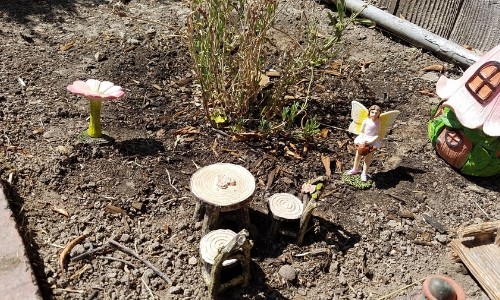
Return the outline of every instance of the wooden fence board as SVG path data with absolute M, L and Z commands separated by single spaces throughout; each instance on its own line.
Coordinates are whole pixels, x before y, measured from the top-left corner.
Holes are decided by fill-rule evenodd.
M 465 0 L 461 11 L 458 16 L 454 27 L 449 38 L 451 40 L 459 44 L 467 44 L 479 49 L 486 51 L 500 44 L 500 0 Z
M 423 0 L 419 1 L 411 0 L 400 0 L 398 4 L 398 9 L 395 14 L 397 16 L 402 16 L 407 20 L 422 27 L 427 30 L 443 37 L 448 38 L 453 30 L 456 18 L 459 13 L 461 3 L 465 0 Z

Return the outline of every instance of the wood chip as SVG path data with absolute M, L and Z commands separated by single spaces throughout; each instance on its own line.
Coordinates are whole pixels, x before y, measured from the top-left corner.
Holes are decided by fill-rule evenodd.
M 128 52 L 133 50 L 137 47 L 134 45 L 132 45 L 128 47 L 123 49 L 124 52 Z
M 54 207 L 52 210 L 69 218 L 70 216 L 69 214 L 65 209 L 61 208 Z
M 421 71 L 431 71 L 444 72 L 446 70 L 444 66 L 439 64 L 437 64 L 433 65 L 427 66 L 421 69 Z
M 447 231 L 447 229 L 438 221 L 434 218 L 426 214 L 423 214 L 423 216 L 424 220 L 442 234 L 446 233 Z
M 158 84 L 152 84 L 152 88 L 153 87 L 158 90 L 160 91 L 163 90 Z
M 75 43 L 76 42 L 71 41 L 73 42 L 70 42 L 66 44 L 62 45 L 58 48 L 60 48 L 60 51 L 66 51 L 74 47 Z
M 105 208 L 106 211 L 112 214 L 125 214 L 125 211 L 121 208 L 117 206 L 111 205 L 113 204 L 108 204 Z

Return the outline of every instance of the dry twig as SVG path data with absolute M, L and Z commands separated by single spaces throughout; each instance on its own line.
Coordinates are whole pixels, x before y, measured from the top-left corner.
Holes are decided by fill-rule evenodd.
M 108 243 L 114 246 L 123 252 L 124 252 L 138 259 L 148 266 L 151 269 L 160 277 L 166 282 L 169 284 L 172 284 L 172 281 L 162 272 L 147 260 L 141 257 L 135 252 L 129 248 L 119 243 L 112 239 L 111 238 L 108 242 Z

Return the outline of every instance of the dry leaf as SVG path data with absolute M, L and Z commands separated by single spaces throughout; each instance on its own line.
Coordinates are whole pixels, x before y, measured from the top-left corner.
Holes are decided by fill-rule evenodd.
M 336 172 L 338 173 L 342 173 L 343 171 L 343 165 L 341 161 L 337 159 L 336 162 Z
M 419 91 L 419 93 L 422 93 L 420 94 L 425 95 L 431 97 L 435 97 L 436 95 L 433 91 L 427 89 Z
M 187 77 L 182 79 L 181 79 L 175 82 L 176 85 L 182 87 L 180 86 L 184 86 L 188 84 L 194 80 L 194 78 L 192 77 Z
M 324 129 L 321 129 L 320 134 L 321 137 L 325 139 L 326 138 L 327 138 L 329 131 L 330 130 L 326 128 L 322 128 Z
M 157 84 L 152 84 L 153 87 L 158 90 L 160 91 L 163 89 Z
M 187 126 L 185 127 L 177 130 L 173 133 L 174 137 L 176 135 L 195 134 L 199 134 L 200 133 L 199 130 L 192 126 Z
M 327 177 L 330 177 L 331 175 L 331 170 L 330 166 L 331 162 L 329 157 L 327 156 L 321 156 L 321 160 L 325 169 L 325 173 Z
M 66 44 L 60 46 L 60 51 L 66 51 L 74 47 L 75 42 L 71 41 L 73 42 L 70 42 Z
M 281 76 L 280 72 L 279 72 L 275 70 L 271 69 L 265 72 L 265 74 L 266 76 L 271 77 L 279 77 Z
M 65 270 L 65 268 L 66 258 L 74 247 L 81 241 L 85 239 L 86 235 L 82 235 L 78 237 L 69 242 L 64 248 L 60 254 L 58 258 L 58 262 L 60 267 L 63 273 Z
M 301 155 L 296 152 L 295 153 L 296 149 L 293 145 L 294 144 L 289 144 L 295 148 L 295 151 L 291 151 L 288 147 L 289 146 L 285 146 L 284 151 L 285 149 L 285 156 L 288 156 L 299 159 L 304 159 Z
M 261 73 L 260 76 L 259 86 L 262 88 L 265 88 L 266 87 L 270 84 L 270 80 L 268 76 L 264 74 Z
M 361 69 L 362 72 L 365 72 L 368 67 L 370 67 L 368 66 L 374 62 L 372 61 L 367 61 L 365 62 L 360 62 L 358 65 Z
M 436 65 L 432 65 L 422 68 L 421 71 L 432 71 L 443 72 L 445 71 L 445 67 L 444 66 L 439 64 L 434 64 Z
M 65 210 L 66 209 L 54 207 L 52 210 L 67 217 L 70 217 L 69 213 Z
M 337 141 L 337 144 L 340 149 L 344 148 L 349 142 L 349 140 L 347 139 L 343 141 Z
M 261 133 L 257 132 L 246 132 L 242 133 L 232 133 L 232 140 L 235 141 L 246 141 L 250 139 L 259 139 L 259 140 L 263 139 L 263 135 Z

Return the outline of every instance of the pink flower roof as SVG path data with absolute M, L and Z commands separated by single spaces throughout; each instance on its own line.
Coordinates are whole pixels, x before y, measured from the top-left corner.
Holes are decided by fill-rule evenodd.
M 89 79 L 85 82 L 79 80 L 74 82 L 71 85 L 67 86 L 67 90 L 73 93 L 89 98 L 93 100 L 107 100 L 116 99 L 124 96 L 124 92 L 120 86 L 115 86 L 112 82 L 106 81 L 100 81 L 93 79 Z
M 440 98 L 445 99 L 444 105 L 453 110 L 461 124 L 466 127 L 472 129 L 481 128 L 485 134 L 492 136 L 500 136 L 500 44 L 487 53 L 477 62 L 470 67 L 464 72 L 463 76 L 456 80 L 449 79 L 443 76 L 438 80 L 436 87 L 437 94 Z

